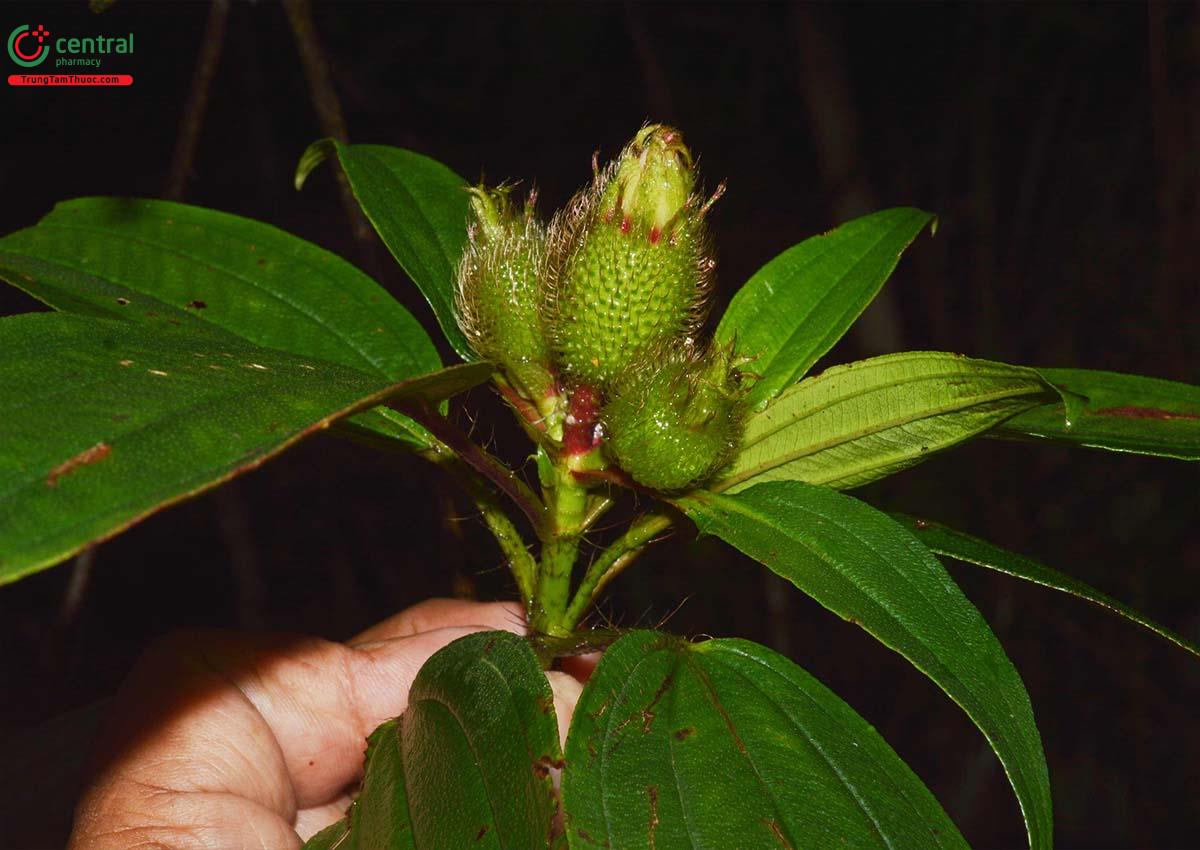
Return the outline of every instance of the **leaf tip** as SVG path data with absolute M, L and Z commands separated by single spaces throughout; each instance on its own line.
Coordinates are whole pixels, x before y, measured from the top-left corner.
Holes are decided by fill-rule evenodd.
M 318 166 L 332 153 L 336 153 L 336 140 L 329 138 L 325 138 L 312 143 L 308 146 L 299 159 L 293 182 L 296 192 L 301 190 L 309 175 Z

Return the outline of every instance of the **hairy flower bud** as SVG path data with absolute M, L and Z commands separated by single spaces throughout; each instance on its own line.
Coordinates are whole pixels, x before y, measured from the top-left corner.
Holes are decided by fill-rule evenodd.
M 509 199 L 510 187 L 489 188 L 482 186 L 470 188 L 473 219 L 469 243 L 458 268 L 456 298 L 458 324 L 477 354 L 496 363 L 522 396 L 537 403 L 554 390 L 554 381 L 549 371 L 550 358 L 539 311 L 544 301 L 542 283 L 545 260 L 546 234 L 544 226 L 535 217 L 533 206 L 535 197 L 532 193 L 522 212 L 513 209 Z
M 672 493 L 689 489 L 706 482 L 730 461 L 740 442 L 742 428 L 741 379 L 731 348 L 714 349 L 698 352 L 686 345 L 668 350 L 652 365 L 634 367 L 616 380 L 601 416 L 609 451 L 620 467 L 642 486 Z
M 657 124 L 645 126 L 612 164 L 597 172 L 591 186 L 579 193 L 551 224 L 547 327 L 554 355 L 569 379 L 604 389 L 619 375 L 654 351 L 693 335 L 703 319 L 713 266 L 704 218 L 708 206 L 696 194 L 692 158 L 678 130 Z

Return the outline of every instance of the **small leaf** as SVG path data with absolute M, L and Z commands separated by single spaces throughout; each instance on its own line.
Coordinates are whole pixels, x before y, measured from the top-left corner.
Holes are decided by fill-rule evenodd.
M 800 378 L 839 340 L 875 296 L 894 269 L 902 252 L 934 217 L 929 213 L 913 208 L 893 208 L 856 219 L 820 236 L 813 237 L 781 253 L 756 272 L 733 298 L 716 331 L 716 339 L 723 344 L 736 339 L 738 353 L 756 358 L 749 368 L 762 376 L 749 393 L 749 402 L 759 409 Z
M 454 295 L 456 267 L 466 245 L 469 204 L 465 181 L 442 163 L 409 150 L 379 145 L 347 145 L 328 138 L 312 144 L 301 158 L 295 178 L 298 189 L 315 166 L 326 158 L 335 155 L 362 209 L 394 257 L 428 300 L 447 340 L 464 360 L 476 359 L 455 318 Z
M 867 722 L 797 665 L 768 649 L 744 640 L 721 639 L 695 644 L 655 632 L 632 632 L 609 648 L 586 686 L 575 711 L 567 744 L 567 766 L 563 778 L 564 818 L 572 847 L 641 848 L 707 847 L 722 848 L 966 848 L 966 843 L 930 792 Z
M 791 481 L 764 483 L 732 496 L 698 491 L 677 502 L 703 533 L 715 535 L 784 577 L 828 609 L 861 626 L 888 647 L 902 654 L 966 711 L 1000 758 L 1018 798 L 1033 850 L 1051 848 L 1052 818 L 1049 782 L 1043 750 L 1027 693 L 1019 676 L 981 615 L 960 591 L 934 556 L 901 525 L 863 502 L 829 489 Z
M 431 400 L 487 375 L 487 367 L 461 366 L 401 383 L 320 360 L 254 346 L 220 330 L 166 325 L 160 328 L 60 314 L 30 314 L 0 319 L 0 480 L 0 585 L 67 558 L 88 544 L 111 537 L 154 512 L 254 468 L 298 440 L 324 428 L 337 419 L 378 404 L 394 396 L 414 395 Z
M 890 515 L 911 530 L 916 538 L 933 552 L 967 563 L 984 567 L 1073 595 L 1119 615 L 1153 632 L 1193 654 L 1200 657 L 1200 646 L 1143 616 L 1139 612 L 1083 582 L 1036 561 L 1009 551 L 976 537 L 949 528 L 942 524 L 897 513 Z
M 35 226 L 0 238 L 0 277 L 59 311 L 154 325 L 217 326 L 257 345 L 320 359 L 397 380 L 435 370 L 441 365 L 436 349 L 420 324 L 375 281 L 336 255 L 267 224 L 212 210 L 170 202 L 116 198 L 82 198 L 61 203 Z M 384 420 L 401 416 L 371 411 L 354 418 L 358 427 L 424 449 L 419 434 Z
M 369 739 L 365 777 L 360 792 L 343 821 L 313 836 L 305 850 L 385 848 L 420 850 L 464 847 L 525 849 L 548 846 L 556 805 L 549 769 L 562 764 L 552 690 L 526 640 L 506 632 L 480 632 L 457 640 L 433 656 L 415 678 L 404 715 L 379 727 Z
M 712 489 L 737 492 L 755 484 L 773 480 L 797 480 L 842 489 L 856 486 L 893 474 L 976 435 L 1037 403 L 1049 390 L 1034 370 L 939 352 L 905 352 L 833 367 L 784 391 L 768 408 L 748 418 L 739 455 Z
M 1109 450 L 1189 460 L 1200 460 L 1200 387 L 1166 380 L 1110 372 L 1076 369 L 1038 368 L 1038 373 L 1062 395 L 1060 402 L 1043 404 L 1006 422 L 992 433 L 997 437 L 1041 440 Z

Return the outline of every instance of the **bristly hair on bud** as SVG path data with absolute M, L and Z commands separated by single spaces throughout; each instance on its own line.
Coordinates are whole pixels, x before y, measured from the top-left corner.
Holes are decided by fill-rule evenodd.
M 677 129 L 655 124 L 645 125 L 614 161 L 595 172 L 592 184 L 580 192 L 553 219 L 549 231 L 545 319 L 552 353 L 569 381 L 605 388 L 623 372 L 659 348 L 694 337 L 706 317 L 715 264 L 704 215 L 720 190 L 707 203 L 697 191 L 692 156 Z
M 540 311 L 545 299 L 543 288 L 546 259 L 546 229 L 535 213 L 536 190 L 531 191 L 521 211 L 514 209 L 510 196 L 515 186 L 506 183 L 493 189 L 482 185 L 469 188 L 472 220 L 468 228 L 469 242 L 457 269 L 456 296 L 456 320 L 475 353 L 496 363 L 520 394 L 537 405 L 554 392 L 555 382 L 551 374 L 549 349 L 543 333 Z
M 662 350 L 655 360 L 629 368 L 613 384 L 610 396 L 601 413 L 606 449 L 625 472 L 642 486 L 665 492 L 682 492 L 707 482 L 731 461 L 740 446 L 745 415 L 742 376 L 732 346 L 707 346 L 684 345 Z

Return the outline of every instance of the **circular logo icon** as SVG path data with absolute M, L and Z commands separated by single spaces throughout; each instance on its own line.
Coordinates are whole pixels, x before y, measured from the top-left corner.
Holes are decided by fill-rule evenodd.
M 34 31 L 27 24 L 16 27 L 10 34 L 7 43 L 8 53 L 13 62 L 23 67 L 34 67 L 42 63 L 48 55 L 50 49 L 44 42 L 51 34 L 40 23 Z

